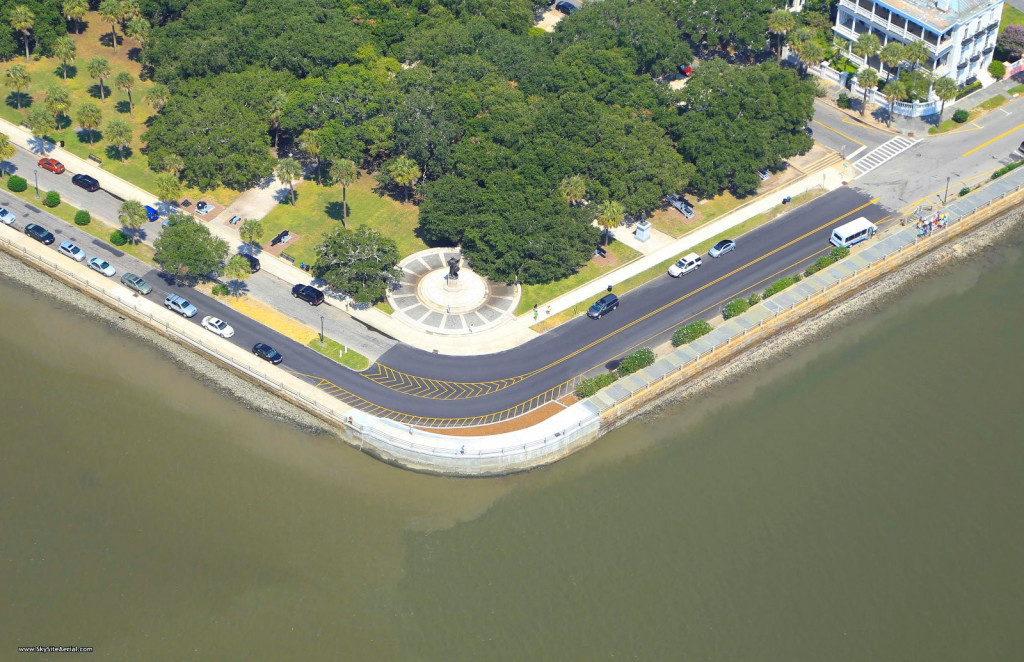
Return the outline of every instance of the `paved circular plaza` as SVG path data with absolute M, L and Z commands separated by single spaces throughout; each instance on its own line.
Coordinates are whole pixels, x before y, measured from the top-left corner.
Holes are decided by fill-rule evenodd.
M 465 334 L 482 331 L 514 318 L 514 312 L 520 296 L 519 287 L 495 283 L 469 269 L 458 250 L 451 248 L 437 248 L 419 252 L 403 260 L 399 265 L 404 274 L 400 285 L 388 293 L 388 300 L 394 311 L 394 316 L 426 331 L 444 334 Z M 448 260 L 453 257 L 460 260 L 457 280 L 449 278 Z

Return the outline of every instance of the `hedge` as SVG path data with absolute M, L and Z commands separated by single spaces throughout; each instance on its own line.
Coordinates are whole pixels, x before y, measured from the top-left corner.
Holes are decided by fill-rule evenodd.
M 849 247 L 839 246 L 834 248 L 830 251 L 829 255 L 837 260 L 837 261 L 844 258 L 848 257 L 850 253 Z
M 750 308 L 750 303 L 745 299 L 735 299 L 724 306 L 723 311 L 723 315 L 724 319 L 729 319 L 741 314 Z
M 975 82 L 965 87 L 958 92 L 955 98 L 958 100 L 968 95 L 981 88 L 982 86 L 981 81 L 975 81 Z
M 111 234 L 109 238 L 110 243 L 116 246 L 122 246 L 126 244 L 129 238 L 120 230 L 114 230 Z
M 76 225 L 83 226 L 88 225 L 91 221 L 91 216 L 88 211 L 83 209 L 76 212 L 74 217 L 74 221 Z
M 1008 173 L 1021 166 L 1024 165 L 1024 160 L 1020 160 L 1022 161 L 1017 161 L 998 169 L 991 174 L 991 179 L 997 179 L 1003 175 Z
M 618 373 L 620 377 L 624 377 L 637 371 L 653 364 L 656 359 L 654 352 L 648 348 L 641 348 L 623 358 L 618 367 Z
M 56 207 L 60 204 L 61 200 L 59 192 L 55 191 L 48 191 L 44 197 L 43 202 L 44 206 L 52 208 Z
M 792 277 L 783 277 L 772 283 L 762 294 L 762 298 L 766 299 L 777 293 L 782 291 L 792 285 L 797 281 Z
M 808 276 L 812 275 L 836 262 L 837 260 L 830 256 L 824 256 L 817 259 L 816 262 L 809 266 L 804 273 Z
M 22 192 L 26 190 L 28 186 L 27 180 L 24 178 L 16 175 L 12 175 L 8 178 L 7 185 L 12 192 Z
M 674 333 L 672 339 L 672 346 L 677 347 L 693 341 L 710 332 L 713 328 L 707 321 L 699 320 L 677 329 Z
M 761 295 L 755 292 L 749 296 L 747 300 L 749 305 L 751 306 L 755 305 L 761 301 Z
M 595 377 L 583 379 L 577 385 L 574 393 L 580 399 L 592 396 L 601 389 L 616 381 L 617 375 L 613 372 L 601 374 Z

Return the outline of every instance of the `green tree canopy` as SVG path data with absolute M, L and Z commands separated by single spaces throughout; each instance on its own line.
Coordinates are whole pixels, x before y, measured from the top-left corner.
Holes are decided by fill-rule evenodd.
M 397 266 L 400 257 L 395 243 L 375 230 L 362 226 L 354 230 L 338 228 L 327 234 L 315 250 L 316 258 L 311 270 L 315 276 L 322 279 L 334 289 L 351 297 L 358 303 L 371 303 L 384 299 L 389 285 L 401 278 L 401 273 Z
M 212 235 L 207 227 L 188 215 L 172 215 L 168 225 L 154 242 L 155 252 L 154 259 L 166 273 L 175 278 L 176 282 L 192 283 L 219 275 L 229 250 L 227 242 Z

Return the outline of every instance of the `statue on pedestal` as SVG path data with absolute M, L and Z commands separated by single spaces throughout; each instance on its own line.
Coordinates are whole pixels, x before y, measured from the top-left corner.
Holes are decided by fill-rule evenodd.
M 458 275 L 459 270 L 460 258 L 454 256 L 448 259 L 447 263 L 449 267 L 449 271 L 448 280 L 450 281 L 454 280 L 458 280 L 459 276 Z

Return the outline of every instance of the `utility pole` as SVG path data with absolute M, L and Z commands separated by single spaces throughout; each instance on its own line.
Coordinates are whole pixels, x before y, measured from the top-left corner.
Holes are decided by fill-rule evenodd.
M 945 190 L 943 198 L 943 204 L 945 207 L 948 194 L 948 190 L 951 177 L 947 175 L 947 181 Z

